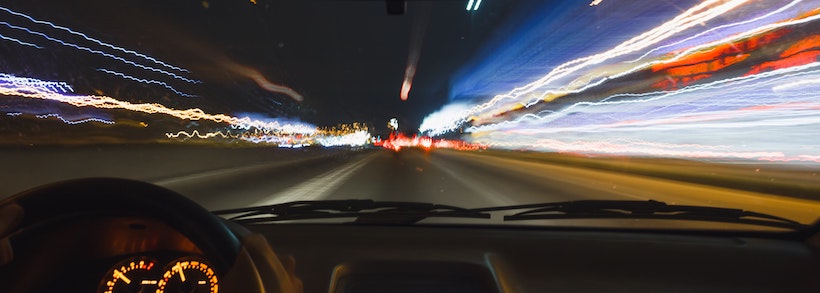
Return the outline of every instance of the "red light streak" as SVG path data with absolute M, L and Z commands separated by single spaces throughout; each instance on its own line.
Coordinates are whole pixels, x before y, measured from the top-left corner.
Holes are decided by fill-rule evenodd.
M 434 149 L 446 149 L 463 150 L 461 151 L 487 149 L 486 145 L 471 143 L 459 140 L 436 139 L 426 136 L 413 135 L 411 138 L 401 133 L 391 133 L 388 139 L 380 141 L 374 143 L 374 145 L 388 149 L 391 149 L 397 152 L 403 148 L 421 148 L 427 151 Z
M 746 60 L 750 55 L 750 53 L 770 44 L 786 35 L 793 30 L 785 28 L 768 33 L 752 37 L 739 41 L 720 44 L 707 50 L 695 52 L 685 57 L 677 59 L 673 59 L 673 61 L 654 64 L 651 67 L 652 72 L 658 72 L 666 76 L 666 79 L 660 81 L 654 84 L 653 87 L 668 90 L 681 88 L 690 85 L 699 80 L 712 77 L 712 73 L 719 71 Z
M 746 75 L 752 75 L 767 71 L 809 64 L 817 61 L 820 56 L 820 35 L 812 35 L 794 43 L 794 44 L 780 54 L 781 59 L 762 63 L 753 67 Z

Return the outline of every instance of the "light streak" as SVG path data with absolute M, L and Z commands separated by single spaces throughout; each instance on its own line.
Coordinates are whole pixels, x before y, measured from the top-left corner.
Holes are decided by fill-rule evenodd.
M 339 146 L 362 146 L 368 144 L 372 137 L 370 133 L 366 131 L 362 130 L 347 134 L 335 136 L 319 136 L 316 140 L 319 144 L 326 147 Z
M 37 45 L 32 43 L 25 42 L 15 38 L 5 36 L 1 34 L 0 33 L 0 38 L 17 43 L 21 45 L 33 47 L 38 49 L 42 49 L 43 47 Z
M 684 12 L 679 16 L 668 22 L 618 45 L 603 53 L 581 58 L 562 64 L 540 79 L 523 87 L 517 88 L 507 94 L 498 96 L 488 102 L 471 109 L 473 113 L 490 107 L 504 99 L 515 99 L 522 96 L 563 77 L 586 67 L 599 64 L 607 60 L 640 50 L 672 36 L 677 33 L 710 20 L 739 6 L 747 1 L 739 0 L 722 2 L 723 1 L 706 1 Z M 709 9 L 713 4 L 718 6 Z
M 0 95 L 42 100 L 56 101 L 78 107 L 93 107 L 103 109 L 118 109 L 150 114 L 163 114 L 186 120 L 207 120 L 220 123 L 226 123 L 237 129 L 249 129 L 254 128 L 281 133 L 289 133 L 312 134 L 316 132 L 315 126 L 304 124 L 281 123 L 277 121 L 266 121 L 244 117 L 236 117 L 224 114 L 209 114 L 198 108 L 180 110 L 171 108 L 155 103 L 141 103 L 137 104 L 119 100 L 107 96 L 97 95 L 69 95 L 58 92 L 45 87 L 36 87 L 28 86 L 24 83 L 17 82 L 20 78 L 6 74 L 0 74 Z M 21 80 L 34 80 L 24 78 Z
M 212 142 L 221 142 L 213 139 L 226 139 L 229 141 L 243 141 L 258 144 L 269 144 L 287 148 L 302 147 L 311 145 L 315 142 L 316 137 L 312 135 L 304 135 L 289 133 L 279 133 L 255 129 L 251 131 L 242 131 L 234 133 L 230 131 L 199 131 L 201 130 L 171 132 L 166 133 L 165 136 L 170 139 L 179 139 L 184 141 L 188 139 L 196 138 L 197 139 L 208 140 Z
M 178 95 L 185 97 L 197 97 L 196 95 L 188 94 L 180 91 L 174 88 L 167 84 L 167 83 L 155 80 L 142 79 L 107 69 L 99 68 L 97 70 L 102 72 L 121 77 L 125 79 L 147 84 L 154 84 L 162 86 L 172 91 Z
M 201 130 L 170 132 L 165 134 L 168 139 L 189 139 L 193 138 L 202 139 L 211 139 L 215 138 L 224 139 L 239 140 L 254 143 L 258 143 L 273 144 L 282 147 L 295 148 L 313 145 L 320 145 L 326 147 L 334 147 L 343 146 L 356 147 L 365 145 L 370 143 L 372 139 L 372 135 L 368 132 L 367 125 L 357 123 L 345 124 L 324 128 L 317 128 L 315 132 L 311 134 L 280 133 L 256 129 L 249 131 L 237 131 L 231 132 L 230 130 L 210 131 L 199 131 Z
M 67 124 L 73 125 L 91 122 L 97 122 L 110 125 L 116 122 L 97 118 L 88 118 L 77 120 L 69 120 L 56 113 L 50 113 L 52 114 L 34 115 L 38 118 L 45 119 L 53 117 L 58 119 Z
M 289 87 L 273 83 L 263 76 L 262 73 L 257 70 L 247 66 L 241 65 L 229 60 L 223 60 L 222 63 L 225 67 L 234 72 L 248 78 L 252 79 L 259 86 L 266 91 L 285 94 L 297 102 L 301 102 L 305 99 L 303 96 Z
M 433 136 L 441 135 L 456 129 L 466 121 L 466 119 L 454 122 L 452 121 L 453 117 L 458 117 L 466 111 L 469 111 L 470 106 L 466 104 L 452 103 L 453 104 L 446 105 L 440 110 L 429 115 L 425 118 L 420 126 L 419 131 L 423 133 L 427 133 Z
M 605 52 L 573 60 L 557 66 L 546 75 L 537 80 L 522 87 L 516 88 L 506 94 L 498 95 L 487 102 L 477 105 L 455 117 L 451 117 L 444 125 L 440 125 L 431 130 L 448 129 L 458 128 L 459 121 L 466 121 L 468 117 L 484 112 L 504 100 L 517 100 L 522 97 L 526 98 L 527 94 L 531 93 L 556 81 L 580 70 L 651 46 L 689 28 L 696 26 L 713 19 L 747 2 L 746 0 L 723 1 L 713 0 L 707 0 L 685 11 L 671 20 L 663 24 L 624 42 Z
M 732 41 L 750 37 L 780 28 L 811 22 L 820 19 L 820 14 L 808 17 L 785 22 L 781 22 L 764 26 L 727 38 L 707 43 L 687 49 L 666 60 L 655 62 L 651 62 L 650 65 L 655 65 L 672 63 L 677 62 L 700 51 L 724 44 L 731 43 Z
M 0 6 L 0 10 L 16 16 L 22 17 L 32 22 L 49 26 L 55 29 L 61 30 L 69 33 L 78 36 L 102 46 L 119 51 L 137 56 L 168 68 L 184 72 L 189 72 L 188 70 L 175 66 L 166 63 L 144 54 L 113 45 L 88 36 L 80 32 L 75 31 L 69 28 L 49 22 L 36 19 L 28 15 Z
M 426 136 L 413 135 L 412 137 L 408 137 L 401 133 L 391 133 L 388 139 L 378 141 L 374 142 L 374 145 L 398 152 L 403 148 L 420 148 L 429 151 L 433 149 L 452 149 L 465 151 L 470 150 L 476 150 L 485 149 L 488 147 L 485 145 L 457 140 L 436 139 Z
M 423 42 L 426 30 L 429 23 L 430 13 L 429 6 L 423 6 L 428 9 L 420 10 L 414 19 L 414 24 L 410 38 L 410 42 L 409 49 L 405 71 L 400 93 L 400 99 L 404 101 L 408 100 L 413 81 L 418 65 Z
M 478 11 L 479 8 L 482 2 L 482 0 L 476 0 L 475 5 L 472 10 L 474 11 Z
M 473 132 L 478 132 L 501 129 L 503 127 L 510 127 L 522 122 L 528 121 L 539 120 L 549 122 L 576 112 L 576 108 L 583 107 L 588 107 L 645 103 L 668 99 L 684 94 L 706 90 L 725 89 L 735 90 L 739 89 L 737 84 L 749 83 L 770 77 L 792 73 L 799 73 L 805 70 L 820 67 L 820 63 L 814 63 L 806 65 L 783 69 L 750 76 L 743 76 L 721 80 L 710 83 L 691 86 L 676 91 L 647 93 L 644 99 L 624 100 L 611 101 L 612 97 L 606 98 L 599 102 L 580 102 L 572 104 L 558 111 L 550 112 L 548 115 L 542 116 L 531 114 L 525 115 L 515 120 L 505 121 L 500 123 L 469 127 L 466 131 Z M 820 74 L 820 71 L 812 71 L 808 73 L 816 73 Z M 750 103 L 754 103 L 758 101 L 750 101 Z
M 29 78 L 18 77 L 8 74 L 0 73 L 0 86 L 3 86 L 3 84 L 8 84 L 12 86 L 25 88 L 29 87 L 46 91 L 52 91 L 60 93 L 64 93 L 73 92 L 73 88 L 65 82 L 45 81 L 37 79 Z
M 482 0 L 469 0 L 466 7 L 466 11 L 478 11 L 479 8 L 482 2 Z
M 317 131 L 319 135 L 344 135 L 351 134 L 363 131 L 368 133 L 369 128 L 366 124 L 355 122 L 350 124 L 340 124 L 335 126 L 329 127 L 320 127 Z
M 332 127 L 319 128 L 314 141 L 310 141 L 314 144 L 318 144 L 326 147 L 341 146 L 348 146 L 352 147 L 361 146 L 371 143 L 372 137 L 366 124 L 353 123 L 351 124 L 342 124 Z
M 601 141 L 575 141 L 567 142 L 558 140 L 545 139 L 530 143 L 513 143 L 493 142 L 492 147 L 530 148 L 538 150 L 543 150 L 548 149 L 553 151 L 562 152 L 626 155 L 645 155 L 650 154 L 654 156 L 667 157 L 710 158 L 733 158 L 746 159 L 785 160 L 796 160 L 800 157 L 787 158 L 782 152 L 727 152 L 704 150 L 696 150 L 691 148 L 691 146 L 679 146 L 669 145 L 665 147 L 637 147 L 631 143 L 626 145 Z
M 201 83 L 201 81 L 190 79 L 173 73 L 168 71 L 148 66 L 105 52 L 78 45 L 73 43 L 66 42 L 56 38 L 47 35 L 41 32 L 31 30 L 27 28 L 11 24 L 2 20 L 0 24 L 10 28 L 24 31 L 28 33 L 42 37 L 50 41 L 79 50 L 109 58 L 115 60 L 143 69 L 166 75 L 176 79 L 191 83 Z
M 594 0 L 588 5 L 591 6 L 596 6 L 600 4 L 603 0 Z
M 466 11 L 471 11 L 473 9 L 473 5 L 475 0 L 469 0 L 466 7 Z
M 108 120 L 97 118 L 87 118 L 75 120 L 70 120 L 63 117 L 59 114 L 55 113 L 51 113 L 49 114 L 45 114 L 33 115 L 37 118 L 44 119 L 52 118 L 53 117 L 58 119 L 65 123 L 70 125 L 74 125 L 86 123 L 91 122 L 97 122 L 110 125 L 116 123 L 116 122 Z M 25 115 L 21 112 L 9 112 L 5 114 L 11 117 L 15 117 Z
M 278 147 L 283 148 L 300 148 L 310 146 L 310 144 L 279 144 Z
M 820 77 L 820 70 L 810 71 L 805 69 L 820 67 L 820 62 L 801 67 L 781 69 L 764 76 L 739 77 L 733 82 L 728 81 L 691 87 L 655 98 L 632 101 L 606 102 L 595 104 L 587 104 L 582 108 L 566 111 L 559 117 L 553 117 L 546 123 L 532 123 L 522 124 L 514 128 L 506 124 L 503 131 L 485 131 L 475 138 L 475 142 L 498 148 L 524 148 L 545 151 L 630 155 L 667 156 L 698 158 L 730 158 L 790 162 L 820 162 L 814 159 L 820 152 L 814 141 L 820 127 L 820 96 L 816 93 L 820 88 L 817 83 L 802 85 L 814 87 L 801 95 L 757 95 L 752 100 L 748 94 L 770 88 L 772 84 L 794 84 L 808 76 Z M 665 112 L 645 109 L 661 109 L 668 107 L 690 107 L 696 111 L 677 111 Z M 605 112 L 613 119 L 593 120 Z M 628 139 L 645 142 L 637 144 L 623 142 Z M 576 119 L 585 123 L 570 123 L 565 119 Z M 699 144 L 681 143 L 686 141 L 699 141 Z
M 400 93 L 400 99 L 404 101 L 408 100 L 409 96 L 409 93 L 412 86 L 412 80 L 416 70 L 415 65 L 411 65 L 409 63 L 405 71 L 405 77 L 403 82 L 402 85 Z
M 465 141 L 494 148 L 594 154 L 772 161 L 785 162 L 820 163 L 820 149 L 815 138 L 820 137 L 820 37 L 816 30 L 820 22 L 820 2 L 814 1 L 705 1 L 662 24 L 599 53 L 561 63 L 557 66 L 541 65 L 550 69 L 546 75 L 526 80 L 525 85 L 474 103 L 453 103 L 426 117 L 419 130 L 426 134 L 437 135 L 463 130 Z M 736 8 L 754 2 L 744 10 Z
M 207 132 L 204 135 L 197 130 L 191 132 L 183 131 L 179 131 L 175 133 L 166 133 L 167 138 L 178 138 L 185 137 L 190 138 L 197 137 L 195 138 L 205 139 L 217 137 L 226 138 L 237 138 L 241 136 L 237 135 L 234 135 L 223 131 Z
M 735 27 L 760 21 L 786 11 L 804 0 L 795 0 L 788 4 L 766 14 L 752 19 L 747 20 L 714 27 L 694 35 L 673 43 L 653 48 L 634 60 L 626 61 L 626 63 L 635 63 L 645 58 L 651 54 L 660 50 L 673 47 L 696 39 L 703 36 L 715 33 L 717 31 L 728 28 Z
M 803 88 L 803 87 L 815 85 L 820 86 L 820 80 L 814 79 L 816 80 L 801 80 L 794 82 L 775 86 L 771 87 L 774 92 L 780 92 L 792 89 L 798 88 Z
M 301 147 L 313 144 L 319 139 L 329 145 L 343 144 L 350 145 L 361 145 L 369 142 L 370 136 L 366 129 L 353 132 L 340 129 L 330 131 L 326 129 L 320 131 L 317 127 L 304 123 L 281 122 L 275 119 L 240 117 L 224 114 L 209 114 L 198 108 L 186 109 L 176 109 L 155 103 L 133 103 L 102 95 L 68 95 L 73 90 L 65 83 L 51 82 L 28 78 L 22 78 L 7 74 L 0 74 L 0 96 L 56 101 L 78 107 L 124 110 L 147 114 L 162 114 L 185 120 L 205 120 L 227 124 L 226 130 L 218 131 L 195 130 L 190 132 L 165 133 L 168 139 L 188 139 L 192 138 L 207 139 L 237 139 L 257 143 L 271 143 L 286 147 Z M 0 11 L 26 19 L 36 24 L 48 26 L 35 29 L 12 23 L 10 19 L 2 19 L 0 25 L 65 46 L 111 59 L 145 70 L 161 74 L 191 83 L 202 83 L 169 71 L 190 72 L 185 69 L 165 63 L 153 57 L 107 43 L 66 27 L 34 18 L 30 16 L 1 6 Z M 272 83 L 257 70 L 228 60 L 222 60 L 222 64 L 229 70 L 253 80 L 264 90 L 287 95 L 299 103 L 305 98 L 289 87 Z M 166 82 L 134 76 L 100 67 L 98 71 L 133 81 L 151 85 L 160 85 L 183 97 L 196 97 L 178 90 Z M 43 119 L 56 118 L 68 124 L 77 124 L 91 122 L 110 124 L 115 122 L 96 118 L 77 120 L 69 120 L 58 114 L 35 115 Z M 93 44 L 71 42 L 54 35 L 54 31 L 49 28 L 81 38 Z M 2 39 L 37 48 L 44 48 L 39 45 L 14 38 L 0 35 Z M 23 114 L 9 113 L 9 117 Z M 143 121 L 139 125 L 148 126 Z M 153 66 L 161 65 L 159 69 Z

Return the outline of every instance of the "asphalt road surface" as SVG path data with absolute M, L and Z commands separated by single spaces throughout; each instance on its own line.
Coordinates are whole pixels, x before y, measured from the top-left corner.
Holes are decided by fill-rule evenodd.
M 441 150 L 426 152 L 415 149 L 407 149 L 397 153 L 385 150 L 374 150 L 270 169 L 252 169 L 234 168 L 183 177 L 158 180 L 153 182 L 189 196 L 210 210 L 281 203 L 298 200 L 349 199 L 369 199 L 389 201 L 412 201 L 452 205 L 469 208 L 534 203 L 589 199 L 628 200 L 658 200 L 673 204 L 717 206 L 765 212 L 804 222 L 813 222 L 820 214 L 820 202 L 757 193 L 622 173 L 500 157 L 487 154 Z
M 589 199 L 626 200 L 658 200 L 673 204 L 714 206 L 743 209 L 767 213 L 811 224 L 820 216 L 820 201 L 782 196 L 597 168 L 590 168 L 573 164 L 530 159 L 525 156 L 505 156 L 498 152 L 461 152 L 449 150 L 433 150 L 405 149 L 398 153 L 385 149 L 331 150 L 318 148 L 313 150 L 241 149 L 232 150 L 182 147 L 154 147 L 110 148 L 98 150 L 85 148 L 69 149 L 42 149 L 27 151 L 5 151 L 0 156 L 5 163 L 2 191 L 4 197 L 34 186 L 64 179 L 94 176 L 124 177 L 148 181 L 174 190 L 213 210 L 271 204 L 300 200 L 344 199 L 364 199 L 423 202 L 452 205 L 469 208 Z M 811 181 L 814 173 L 809 172 L 805 180 Z M 678 167 L 682 172 L 696 172 Z

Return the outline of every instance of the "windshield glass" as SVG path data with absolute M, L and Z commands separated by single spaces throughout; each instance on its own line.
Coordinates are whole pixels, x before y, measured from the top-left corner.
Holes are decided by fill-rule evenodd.
M 442 204 L 470 208 L 586 200 L 626 200 L 750 210 L 811 225 L 820 214 L 820 1 L 798 0 L 551 1 L 509 0 L 401 1 L 295 0 L 141 0 L 101 1 L 16 0 L 0 3 L 0 141 L 3 177 L 0 198 L 63 179 L 90 177 L 122 177 L 146 181 L 177 191 L 212 211 L 308 200 L 364 199 Z M 655 221 L 561 219 L 517 222 L 513 224 L 657 227 Z M 749 225 L 732 226 L 706 221 L 670 221 L 662 227 L 706 229 L 757 229 Z M 447 223 L 505 224 L 501 220 L 446 218 Z

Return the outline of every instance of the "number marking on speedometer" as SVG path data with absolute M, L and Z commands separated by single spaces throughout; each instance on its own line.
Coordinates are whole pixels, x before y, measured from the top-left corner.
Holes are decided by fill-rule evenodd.
M 138 289 L 156 285 L 157 281 L 152 279 L 152 271 L 155 267 L 156 262 L 149 258 L 140 257 L 123 260 L 115 265 L 108 271 L 98 287 L 98 292 L 112 293 L 121 292 L 132 292 L 134 288 Z

